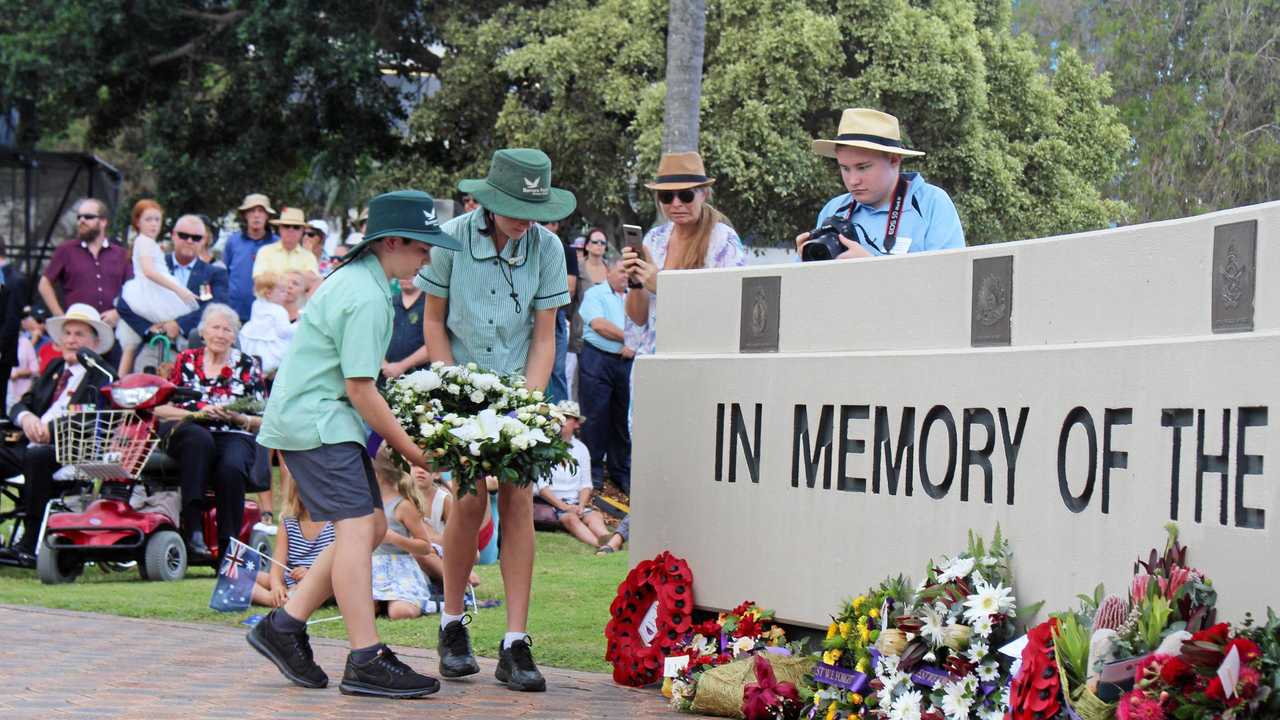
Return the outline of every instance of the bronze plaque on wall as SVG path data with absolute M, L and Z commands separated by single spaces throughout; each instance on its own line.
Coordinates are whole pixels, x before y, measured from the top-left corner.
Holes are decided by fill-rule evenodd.
M 1011 332 L 1013 255 L 975 259 L 973 263 L 971 313 L 971 345 L 975 347 L 1006 346 L 1011 345 Z
M 1214 333 L 1245 332 L 1254 330 L 1253 320 L 1256 274 L 1256 252 L 1257 220 L 1215 226 L 1212 271 L 1212 329 Z
M 740 336 L 739 349 L 741 353 L 779 352 L 780 291 L 781 283 L 781 276 L 767 276 L 742 278 Z

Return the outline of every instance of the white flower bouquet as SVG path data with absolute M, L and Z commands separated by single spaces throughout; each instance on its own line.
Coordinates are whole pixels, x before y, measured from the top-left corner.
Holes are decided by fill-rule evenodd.
M 475 492 L 480 479 L 493 475 L 501 482 L 523 486 L 547 477 L 557 465 L 574 463 L 567 443 L 559 436 L 564 417 L 555 405 L 546 402 L 542 391 L 526 389 L 522 376 L 502 376 L 486 372 L 473 363 L 462 366 L 448 366 L 438 362 L 429 367 L 397 378 L 389 383 L 384 393 L 392 412 L 411 438 L 440 468 L 452 470 L 457 493 Z M 397 453 L 395 459 L 407 468 L 407 464 Z

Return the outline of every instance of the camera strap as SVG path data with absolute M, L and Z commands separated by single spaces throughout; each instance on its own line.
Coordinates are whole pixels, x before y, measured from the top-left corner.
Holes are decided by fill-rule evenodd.
M 910 181 L 900 174 L 890 199 L 885 234 L 882 245 L 884 254 L 890 254 L 895 244 Z M 858 204 L 855 202 L 849 206 L 848 219 L 851 221 Z

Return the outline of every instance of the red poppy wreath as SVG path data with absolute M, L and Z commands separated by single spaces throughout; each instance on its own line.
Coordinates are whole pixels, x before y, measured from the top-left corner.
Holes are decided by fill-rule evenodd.
M 691 629 L 691 615 L 693 607 L 693 577 L 687 562 L 664 551 L 654 559 L 640 562 L 619 586 L 610 610 L 611 618 L 606 627 L 607 650 L 605 659 L 614 665 L 613 678 L 619 684 L 638 687 L 654 683 L 661 678 L 665 659 Z

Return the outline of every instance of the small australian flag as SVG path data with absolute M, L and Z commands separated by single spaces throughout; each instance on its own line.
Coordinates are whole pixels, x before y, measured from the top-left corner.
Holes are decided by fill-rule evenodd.
M 210 609 L 222 612 L 237 612 L 246 610 L 250 605 L 257 574 L 265 561 L 257 551 L 232 538 L 230 542 L 230 547 L 223 558 L 210 602 Z

